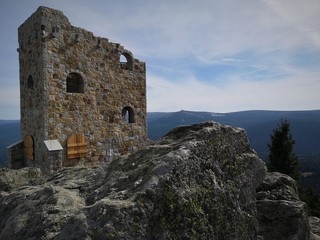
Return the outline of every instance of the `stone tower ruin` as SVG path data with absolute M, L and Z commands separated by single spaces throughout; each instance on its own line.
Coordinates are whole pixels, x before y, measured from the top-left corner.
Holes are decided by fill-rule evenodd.
M 88 165 L 109 161 L 112 157 L 134 151 L 144 146 L 147 140 L 146 121 L 146 70 L 145 63 L 135 59 L 131 53 L 118 43 L 110 42 L 107 38 L 97 37 L 87 30 L 72 26 L 66 16 L 60 11 L 40 6 L 18 29 L 19 46 L 21 121 L 22 140 L 9 148 L 11 167 L 16 168 L 24 166 L 37 166 L 46 171 L 53 171 L 58 170 L 65 166 L 72 166 L 80 164 Z M 17 154 L 22 150 L 24 154 Z

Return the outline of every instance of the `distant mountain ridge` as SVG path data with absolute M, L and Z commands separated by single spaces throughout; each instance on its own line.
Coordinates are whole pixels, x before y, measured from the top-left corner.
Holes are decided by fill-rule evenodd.
M 295 148 L 295 152 L 300 156 L 320 156 L 320 110 L 300 111 L 272 111 L 258 110 L 223 113 L 188 111 L 183 110 L 176 112 L 148 112 L 148 135 L 151 140 L 157 140 L 175 127 L 182 125 L 188 125 L 208 121 L 213 121 L 228 125 L 241 127 L 245 129 L 248 135 L 252 148 L 256 150 L 261 157 L 265 160 L 268 150 L 267 145 L 270 141 L 270 135 L 281 119 L 286 119 L 290 122 L 290 126 L 293 137 L 296 141 Z M 0 120 L 0 166 L 7 166 L 7 151 L 6 147 L 20 140 L 20 120 Z
M 264 158 L 266 157 L 268 150 L 267 145 L 270 141 L 270 136 L 273 130 L 283 118 L 290 122 L 290 128 L 294 139 L 296 140 L 295 149 L 296 154 L 305 156 L 320 155 L 320 110 L 300 111 L 272 111 L 258 110 L 224 113 L 201 112 L 187 111 L 182 110 L 178 112 L 170 112 L 166 113 L 150 112 L 148 114 L 148 135 L 151 140 L 156 140 L 176 126 L 183 125 L 188 125 L 205 121 L 214 121 L 228 125 L 241 127 L 245 129 L 248 135 L 252 147 Z

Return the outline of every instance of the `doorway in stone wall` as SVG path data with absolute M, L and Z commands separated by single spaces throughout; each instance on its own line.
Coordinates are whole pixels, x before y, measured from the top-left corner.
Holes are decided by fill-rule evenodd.
M 24 145 L 25 159 L 28 161 L 33 161 L 35 157 L 34 154 L 34 141 L 32 136 L 28 135 L 25 139 L 24 141 Z
M 85 134 L 74 134 L 70 136 L 67 141 L 67 156 L 66 160 L 63 165 L 66 166 L 73 166 L 78 165 L 83 158 L 87 157 L 88 151 L 87 141 L 85 136 L 83 135 Z

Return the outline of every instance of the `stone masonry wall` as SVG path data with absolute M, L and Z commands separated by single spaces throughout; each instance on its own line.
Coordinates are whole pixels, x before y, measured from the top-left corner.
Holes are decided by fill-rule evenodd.
M 41 16 L 40 12 L 36 12 L 22 25 L 18 29 L 19 46 L 18 50 L 19 54 L 20 74 L 20 97 L 21 119 L 21 125 L 22 139 L 25 140 L 27 136 L 32 136 L 34 143 L 34 155 L 38 157 L 39 161 L 42 155 L 43 150 L 44 129 L 45 131 L 44 120 L 44 75 L 43 68 L 44 64 L 43 59 L 43 46 L 41 40 L 42 35 L 41 30 Z M 26 159 L 25 165 L 34 166 L 35 162 L 28 161 Z
M 49 139 L 58 139 L 64 149 L 62 160 L 66 161 L 67 139 L 74 134 L 82 134 L 86 137 L 88 144 L 88 155 L 80 161 L 85 164 L 93 164 L 107 160 L 114 155 L 120 155 L 141 148 L 147 141 L 146 122 L 146 72 L 145 63 L 134 58 L 131 53 L 118 43 L 111 42 L 106 38 L 96 37 L 89 31 L 72 26 L 62 12 L 44 7 L 39 7 L 37 11 L 19 27 L 19 47 L 20 73 L 21 103 L 21 119 L 23 140 L 28 134 L 34 138 L 34 161 L 45 168 L 49 164 L 44 154 L 45 148 L 43 141 Z M 69 92 L 67 86 L 67 78 L 74 73 L 83 80 L 83 89 L 78 92 Z M 30 83 L 30 74 L 33 79 L 33 87 Z M 120 56 L 127 60 L 120 63 Z M 129 114 L 130 120 L 125 118 Z

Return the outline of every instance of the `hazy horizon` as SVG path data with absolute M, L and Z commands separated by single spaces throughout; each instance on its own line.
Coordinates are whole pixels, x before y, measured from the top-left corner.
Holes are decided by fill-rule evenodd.
M 305 112 L 316 111 L 320 111 L 320 109 L 302 110 L 265 110 L 261 109 L 245 110 L 240 111 L 222 112 L 210 111 L 200 110 L 196 110 L 180 109 L 182 110 L 174 111 L 167 111 L 169 112 L 161 111 L 163 112 L 157 111 L 149 111 L 146 113 L 174 113 L 183 111 L 187 112 L 191 112 L 200 113 L 202 112 L 220 114 L 225 114 L 241 112 L 259 111 L 278 112 Z M 20 117 L 19 119 L 10 119 L 0 118 L 0 121 L 20 121 Z

